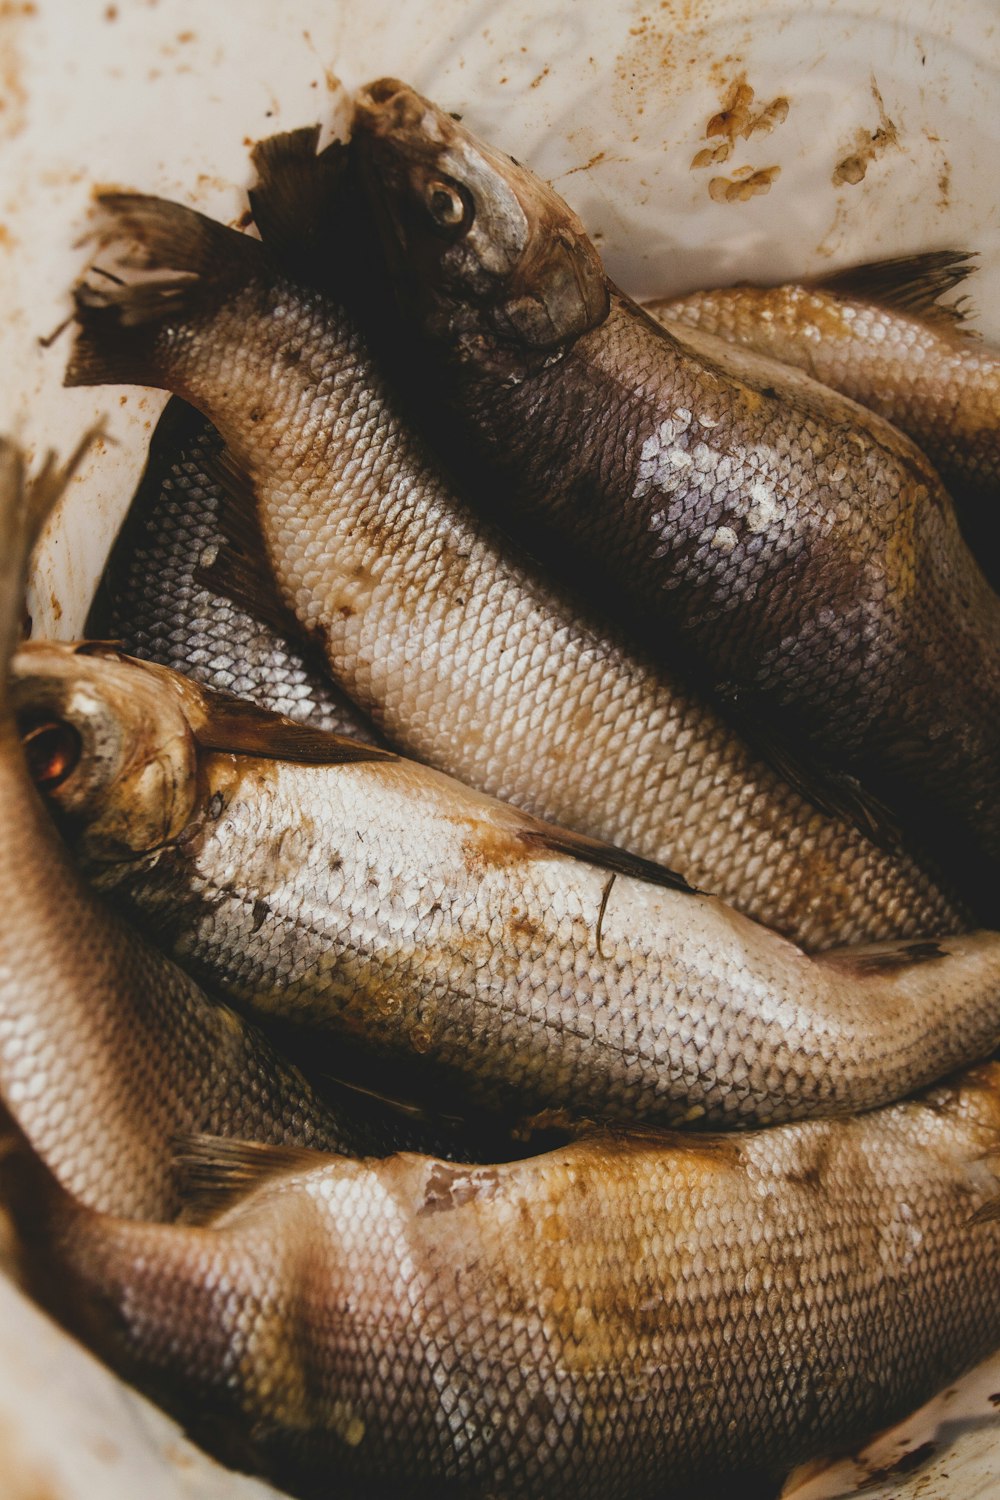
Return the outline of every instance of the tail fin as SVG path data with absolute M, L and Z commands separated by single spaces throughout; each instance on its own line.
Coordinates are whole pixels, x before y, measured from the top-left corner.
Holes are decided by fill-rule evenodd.
M 97 233 L 98 245 L 111 265 L 97 268 L 73 290 L 78 331 L 64 382 L 68 386 L 120 383 L 163 385 L 165 371 L 160 368 L 164 350 L 158 349 L 166 324 L 184 323 L 227 290 L 242 284 L 260 265 L 265 253 L 259 242 L 179 204 L 142 194 L 102 194 L 98 200 L 104 216 Z
M 22 605 L 32 551 L 46 521 L 99 432 L 93 428 L 85 434 L 65 464 L 59 467 L 53 454 L 48 454 L 41 469 L 33 479 L 28 480 L 23 452 L 11 439 L 0 436 L 0 702 L 4 701 L 9 666 L 20 635 Z

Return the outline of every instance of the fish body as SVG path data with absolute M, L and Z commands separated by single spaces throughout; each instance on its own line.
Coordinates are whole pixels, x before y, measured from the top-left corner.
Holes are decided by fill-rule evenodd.
M 166 669 L 43 645 L 15 658 L 16 700 L 24 713 L 39 702 L 87 746 L 96 738 L 88 726 L 95 713 L 129 744 L 148 734 L 168 768 L 151 784 L 145 758 L 108 777 L 84 755 L 48 799 L 92 877 L 205 983 L 255 1012 L 343 1037 L 413 1075 L 413 1087 L 450 1087 L 456 1099 L 518 1117 L 544 1112 L 616 1122 L 746 1124 L 869 1107 L 899 1097 L 1000 1044 L 1000 933 L 980 932 L 933 943 L 842 950 L 815 957 L 646 861 L 551 826 L 417 764 L 336 738 L 317 736 L 313 762 L 283 760 L 279 720 L 268 756 L 268 721 L 255 715 L 253 746 L 225 741 L 232 714 L 213 727 L 214 700 Z
M 652 1500 L 738 1493 L 750 1473 L 777 1481 L 797 1462 L 849 1447 L 909 1412 L 1000 1343 L 1000 1228 L 996 1216 L 1000 1070 L 991 1063 L 909 1102 L 854 1118 L 790 1125 L 739 1137 L 595 1138 L 525 1163 L 460 1168 L 412 1154 L 367 1164 L 199 1142 L 190 1153 L 215 1214 L 206 1228 L 130 1224 L 81 1209 L 45 1179 L 21 1147 L 0 1158 L 0 1188 L 12 1209 L 36 1292 L 109 1361 L 178 1414 L 206 1444 L 301 1496 L 591 1497 L 595 1500 Z
M 127 244 L 133 279 L 138 262 L 179 273 L 169 294 L 151 293 L 143 282 L 79 292 L 81 326 L 67 379 L 74 384 L 126 379 L 169 386 L 204 410 L 249 478 L 253 506 L 284 599 L 304 628 L 321 641 L 334 676 L 392 743 L 414 757 L 534 814 L 679 870 L 687 880 L 811 947 L 955 930 L 964 910 L 911 856 L 885 853 L 842 817 L 825 815 L 749 749 L 722 718 L 683 687 L 678 675 L 655 667 L 539 571 L 488 522 L 476 517 L 403 419 L 356 323 L 342 304 L 279 273 L 260 244 L 175 205 L 128 195 L 107 200 L 107 234 Z
M 299 638 L 293 616 L 276 600 L 274 587 L 249 554 L 240 558 L 248 575 L 238 598 L 225 595 L 212 581 L 211 568 L 221 548 L 235 546 L 226 526 L 226 493 L 212 466 L 223 444 L 208 422 L 178 402 L 167 407 L 153 436 L 147 468 L 101 580 L 87 624 L 88 636 L 116 641 L 127 654 L 174 668 L 208 687 L 230 693 L 319 728 L 368 740 L 378 739 L 374 728 L 333 684 L 318 649 Z
M 144 730 L 141 693 L 131 741 L 91 718 L 94 737 L 85 745 L 39 701 L 15 718 L 16 704 L 7 677 L 21 605 L 33 521 L 58 498 L 64 478 L 50 465 L 29 488 L 16 450 L 6 440 L 0 442 L 0 920 L 0 1090 L 38 1151 L 69 1190 L 93 1208 L 141 1218 L 171 1219 L 180 1208 L 171 1141 L 180 1132 L 205 1129 L 242 1139 L 369 1153 L 418 1144 L 449 1147 L 446 1131 L 422 1130 L 408 1117 L 334 1088 L 326 1104 L 297 1069 L 282 1060 L 262 1034 L 224 1004 L 211 1000 L 194 981 L 141 939 L 83 882 L 35 789 L 72 776 L 81 766 L 131 764 L 147 786 L 163 792 L 169 809 L 171 781 L 184 761 L 176 724 L 159 744 Z
M 823 282 L 762 287 L 745 284 L 647 303 L 647 310 L 683 340 L 685 328 L 704 331 L 735 345 L 795 367 L 877 412 L 915 440 L 938 470 L 954 500 L 963 532 L 984 573 L 997 587 L 997 512 L 1000 507 L 1000 353 L 965 331 L 963 306 L 937 301 L 969 272 L 968 257 L 945 251 L 850 268 Z
M 912 442 L 876 415 L 794 371 L 736 375 L 673 336 L 604 279 L 599 260 L 572 211 L 525 169 L 476 142 L 461 125 L 395 80 L 382 80 L 359 98 L 354 139 L 401 297 L 447 381 L 450 406 L 467 438 L 541 528 L 553 530 L 607 587 L 665 658 L 680 649 L 692 653 L 710 690 L 751 725 L 763 722 L 798 763 L 852 776 L 909 825 L 925 831 L 954 868 L 995 877 L 1000 851 L 1000 604 L 962 540 L 950 499 L 930 464 Z M 463 211 L 448 227 L 437 221 L 451 195 Z

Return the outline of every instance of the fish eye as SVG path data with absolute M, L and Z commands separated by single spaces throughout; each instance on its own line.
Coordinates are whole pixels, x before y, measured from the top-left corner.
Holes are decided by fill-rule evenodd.
M 82 749 L 80 735 L 72 725 L 63 721 L 45 721 L 23 731 L 22 741 L 30 775 L 41 792 L 45 793 L 53 791 L 63 784 L 77 767 Z
M 438 230 L 447 233 L 452 233 L 468 227 L 472 222 L 474 211 L 471 196 L 460 185 L 441 179 L 432 179 L 427 183 L 424 193 L 424 202 L 430 217 Z

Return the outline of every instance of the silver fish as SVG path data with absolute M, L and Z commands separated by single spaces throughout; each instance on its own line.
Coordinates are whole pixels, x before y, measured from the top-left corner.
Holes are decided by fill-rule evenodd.
M 38 1151 L 72 1193 L 94 1208 L 141 1218 L 171 1219 L 181 1206 L 173 1163 L 173 1137 L 194 1129 L 268 1142 L 374 1154 L 416 1144 L 460 1150 L 445 1128 L 424 1128 L 411 1117 L 334 1089 L 329 1105 L 320 1098 L 299 1071 L 281 1059 L 261 1033 L 223 1004 L 214 1002 L 187 976 L 127 927 L 84 882 L 53 826 L 35 787 L 54 791 L 86 761 L 85 748 L 69 728 L 43 710 L 16 718 L 7 669 L 16 644 L 30 544 L 65 485 L 74 464 L 59 471 L 51 460 L 30 486 L 16 446 L 0 438 L 0 846 L 0 1090 Z M 165 774 L 178 739 L 156 745 L 140 732 L 129 747 L 104 741 L 102 753 L 131 755 L 147 787 L 170 796 Z
M 120 248 L 127 283 L 78 291 L 80 329 L 67 380 L 74 385 L 126 379 L 170 386 L 204 409 L 253 483 L 233 477 L 232 489 L 256 515 L 284 598 L 304 627 L 321 639 L 334 676 L 396 746 L 466 782 L 545 818 L 678 869 L 691 882 L 811 947 L 954 930 L 964 922 L 961 906 L 911 857 L 884 853 L 843 817 L 825 816 L 746 746 L 720 716 L 612 634 L 470 511 L 402 418 L 358 328 L 343 305 L 280 274 L 259 244 L 175 204 L 130 195 L 105 198 L 105 235 Z M 176 274 L 147 282 L 136 271 L 142 266 Z
M 288 725 L 254 714 L 249 740 L 233 708 L 164 668 L 39 644 L 16 658 L 16 700 L 22 714 L 43 715 L 83 746 L 77 766 L 48 795 L 86 869 L 203 980 L 247 1008 L 349 1038 L 399 1067 L 416 1056 L 422 1078 L 452 1083 L 460 1097 L 513 1115 L 549 1111 L 619 1122 L 746 1124 L 869 1107 L 899 1097 L 1000 1044 L 1000 932 L 813 956 L 647 861 L 541 822 L 415 763 L 337 737 L 315 735 L 312 754 L 286 758 Z M 156 746 L 157 778 L 149 777 L 149 753 L 114 759 L 104 746 Z M 291 750 L 301 748 L 305 730 L 292 725 Z
M 364 1163 L 197 1141 L 187 1155 L 215 1216 L 208 1228 L 137 1225 L 88 1212 L 59 1190 L 22 1144 L 0 1156 L 0 1193 L 13 1209 L 24 1266 L 38 1295 L 108 1360 L 170 1407 L 205 1444 L 310 1500 L 333 1495 L 545 1500 L 703 1500 L 747 1493 L 748 1474 L 777 1481 L 796 1462 L 850 1446 L 910 1411 L 1000 1343 L 1000 1225 L 997 1221 L 1000 1068 L 991 1063 L 909 1102 L 855 1118 L 786 1126 L 740 1137 L 597 1138 L 521 1164 L 460 1168 L 413 1154 Z
M 147 467 L 103 575 L 85 628 L 88 636 L 117 642 L 130 655 L 176 668 L 196 681 L 312 725 L 372 742 L 379 738 L 374 728 L 333 684 L 318 648 L 302 639 L 294 617 L 278 601 L 274 584 L 259 565 L 259 541 L 231 536 L 224 487 L 212 468 L 223 444 L 208 422 L 177 401 L 169 403 L 153 435 Z M 233 561 L 227 593 L 212 581 L 212 565 L 224 547 Z

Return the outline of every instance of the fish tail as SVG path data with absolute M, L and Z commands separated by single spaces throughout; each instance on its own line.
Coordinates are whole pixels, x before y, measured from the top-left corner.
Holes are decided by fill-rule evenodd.
M 100 435 L 100 428 L 86 431 L 67 461 L 60 466 L 50 451 L 35 476 L 29 479 L 24 455 L 16 442 L 0 434 L 0 702 L 4 701 L 9 664 L 21 634 L 23 600 L 32 552 L 42 528 L 92 444 Z
M 264 253 L 260 243 L 193 210 L 170 201 L 140 194 L 110 193 L 98 197 L 102 215 L 97 234 L 101 260 L 74 289 L 77 334 L 64 381 L 67 386 L 125 383 L 164 386 L 168 381 L 172 336 L 202 310 L 218 305 L 219 294 L 234 289 L 259 267 Z

